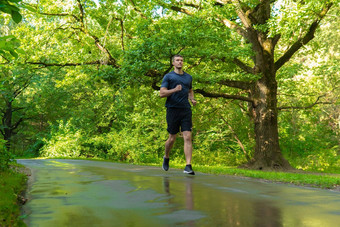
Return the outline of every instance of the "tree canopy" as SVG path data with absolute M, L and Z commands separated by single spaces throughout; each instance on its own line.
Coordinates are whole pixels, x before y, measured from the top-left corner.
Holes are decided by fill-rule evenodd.
M 2 78 L 2 90 L 1 109 L 4 114 L 10 102 L 12 107 L 11 122 L 6 124 L 6 113 L 2 118 L 2 130 L 13 128 L 11 135 L 4 138 L 17 153 L 37 155 L 77 157 L 98 157 L 131 162 L 157 162 L 163 153 L 163 142 L 166 136 L 164 101 L 159 99 L 158 90 L 163 76 L 172 69 L 171 56 L 180 53 L 185 57 L 186 71 L 194 77 L 194 88 L 199 105 L 194 108 L 194 161 L 203 164 L 240 165 L 255 169 L 326 168 L 339 165 L 337 157 L 339 152 L 339 107 L 338 103 L 339 85 L 339 48 L 336 44 L 338 37 L 337 0 L 309 1 L 289 0 L 268 0 L 144 1 L 92 1 L 72 0 L 66 1 L 34 0 L 21 2 L 23 19 L 19 24 L 11 23 L 20 21 L 16 9 L 1 15 L 2 24 L 1 30 L 6 32 L 7 41 L 16 42 L 20 40 L 19 52 L 12 47 L 1 52 Z M 175 154 L 179 161 L 182 153 L 179 143 L 175 147 Z M 328 139 L 321 138 L 319 134 L 326 134 Z M 307 156 L 314 162 L 304 161 Z

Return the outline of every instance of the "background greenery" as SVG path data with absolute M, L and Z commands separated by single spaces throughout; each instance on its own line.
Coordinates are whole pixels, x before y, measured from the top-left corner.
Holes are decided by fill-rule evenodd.
M 159 86 L 160 77 L 157 82 L 150 76 L 157 68 L 161 73 L 171 68 L 169 57 L 183 48 L 186 64 L 185 71 L 193 75 L 195 88 L 202 88 L 232 94 L 238 93 L 225 87 L 217 86 L 212 82 L 226 78 L 235 79 L 241 76 L 233 64 L 210 59 L 244 55 L 245 61 L 251 51 L 248 44 L 234 33 L 224 29 L 216 21 L 202 20 L 197 17 L 190 17 L 168 10 L 157 1 L 143 1 L 134 8 L 130 1 L 110 1 L 97 5 L 95 1 L 80 2 L 86 7 L 85 24 L 81 17 L 76 1 L 43 1 L 26 1 L 21 3 L 23 19 L 19 24 L 15 23 L 10 14 L 0 14 L 2 36 L 10 37 L 13 49 L 1 51 L 0 86 L 1 90 L 0 109 L 4 113 L 10 100 L 13 106 L 12 116 L 13 124 L 20 122 L 13 132 L 9 151 L 5 145 L 5 141 L 0 141 L 1 152 L 0 167 L 7 168 L 9 160 L 14 157 L 75 157 L 98 158 L 131 163 L 160 163 L 163 157 L 164 143 L 167 138 L 164 99 L 160 99 L 154 85 Z M 310 108 L 282 109 L 279 114 L 279 133 L 282 152 L 295 169 L 335 172 L 340 169 L 339 126 L 340 114 L 339 101 L 339 31 L 338 6 L 334 6 L 323 20 L 313 40 L 299 51 L 277 74 L 279 106 L 292 107 L 297 106 Z M 254 131 L 245 103 L 240 101 L 208 98 L 196 94 L 198 105 L 193 108 L 194 165 L 240 166 L 252 157 L 254 148 Z M 273 20 L 272 31 L 284 31 L 279 52 L 292 42 L 293 35 L 288 33 L 302 24 L 295 24 L 294 17 L 303 17 L 307 22 L 312 13 L 311 9 L 319 7 L 317 1 L 307 1 L 309 6 L 297 1 L 289 7 L 285 5 Z M 183 164 L 183 140 L 179 137 L 170 157 L 174 163 Z M 211 17 L 208 10 L 202 13 L 201 17 Z M 198 63 L 199 55 L 209 59 Z M 2 131 L 7 126 L 2 123 Z M 318 97 L 319 103 L 313 106 Z M 241 75 L 247 79 L 250 75 Z
M 226 80 L 256 81 L 258 75 L 244 73 L 231 61 L 236 57 L 250 65 L 254 56 L 250 43 L 234 31 L 228 28 L 215 18 L 225 18 L 239 25 L 240 20 L 232 4 L 225 4 L 221 1 L 120 0 L 94 1 L 72 0 L 0 0 L 0 107 L 1 115 L 0 130 L 2 134 L 0 141 L 0 226 L 24 226 L 19 217 L 18 199 L 26 181 L 26 175 L 17 173 L 12 161 L 19 157 L 43 157 L 94 158 L 131 163 L 160 165 L 163 156 L 164 144 L 167 138 L 164 99 L 160 99 L 157 90 L 163 75 L 171 69 L 170 55 L 180 53 L 185 56 L 186 71 L 194 76 L 194 89 L 204 89 L 222 94 L 243 95 L 239 90 L 219 85 L 217 81 Z M 273 1 L 270 19 L 252 28 L 265 33 L 270 37 L 280 34 L 280 40 L 275 51 L 275 61 L 304 35 L 323 7 L 333 4 L 330 10 L 322 20 L 313 40 L 303 47 L 277 72 L 280 146 L 283 154 L 293 167 L 304 170 L 332 173 L 340 173 L 340 155 L 339 58 L 339 0 L 279 0 Z M 255 144 L 253 124 L 246 104 L 240 101 L 208 98 L 196 93 L 198 105 L 193 108 L 194 170 L 218 174 L 230 174 L 275 180 L 291 183 L 333 188 L 339 185 L 339 176 L 332 174 L 300 174 L 243 170 L 234 168 L 243 164 L 253 157 Z M 180 168 L 184 165 L 183 140 L 179 137 L 171 154 L 172 167 Z M 243 0 L 241 7 L 253 9 L 259 4 L 259 0 Z

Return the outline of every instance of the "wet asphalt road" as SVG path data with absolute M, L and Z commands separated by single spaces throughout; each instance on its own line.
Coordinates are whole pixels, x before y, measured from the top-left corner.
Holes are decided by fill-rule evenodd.
M 28 196 L 29 200 L 23 208 L 23 212 L 27 215 L 25 222 L 30 226 L 39 226 L 44 227 L 63 226 L 148 226 L 245 226 L 278 227 L 282 226 L 313 227 L 331 227 L 340 226 L 340 193 L 319 189 L 305 188 L 282 184 L 260 182 L 250 179 L 245 179 L 229 176 L 218 176 L 196 173 L 196 176 L 187 176 L 180 170 L 171 169 L 166 173 L 159 167 L 150 167 L 94 161 L 74 160 L 17 160 L 32 170 L 32 176 L 29 183 Z

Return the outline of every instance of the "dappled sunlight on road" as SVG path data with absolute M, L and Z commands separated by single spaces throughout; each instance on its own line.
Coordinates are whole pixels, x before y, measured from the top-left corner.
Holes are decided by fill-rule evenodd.
M 106 162 L 75 160 L 19 160 L 18 162 L 32 169 L 32 177 L 29 189 L 29 200 L 24 207 L 24 212 L 28 215 L 25 221 L 30 226 L 173 226 L 177 225 L 184 226 L 321 226 L 336 226 L 340 219 L 340 193 L 323 190 L 297 187 L 283 184 L 266 183 L 248 179 L 244 179 L 228 176 L 216 176 L 198 173 L 194 176 L 183 175 L 182 170 L 172 170 L 165 172 L 159 167 L 149 167 Z

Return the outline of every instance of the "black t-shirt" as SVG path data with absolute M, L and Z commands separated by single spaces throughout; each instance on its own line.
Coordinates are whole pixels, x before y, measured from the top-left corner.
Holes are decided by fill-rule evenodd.
M 192 89 L 192 76 L 187 73 L 184 72 L 183 74 L 178 74 L 173 71 L 164 76 L 161 86 L 161 87 L 165 87 L 169 90 L 175 88 L 178 84 L 182 85 L 182 90 L 178 92 L 176 92 L 167 97 L 166 104 L 164 105 L 168 108 L 191 108 L 191 106 L 188 100 L 189 90 Z

